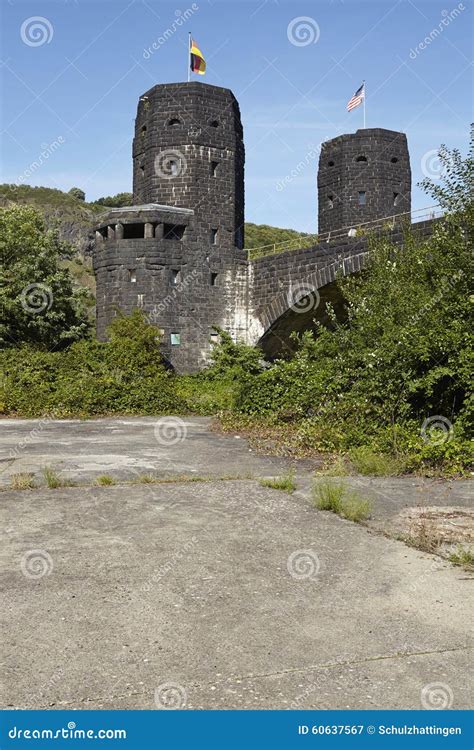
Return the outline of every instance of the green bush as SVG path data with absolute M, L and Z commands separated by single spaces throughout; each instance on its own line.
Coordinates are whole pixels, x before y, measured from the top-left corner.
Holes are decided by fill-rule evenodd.
M 357 467 L 365 473 L 396 473 L 405 469 L 441 470 L 451 473 L 466 470 L 471 460 L 469 438 L 472 434 L 473 406 L 470 385 L 473 368 L 472 325 L 473 298 L 471 294 L 473 217 L 472 203 L 473 153 L 464 162 L 457 153 L 441 149 L 441 158 L 448 163 L 446 185 L 433 187 L 433 193 L 447 212 L 444 220 L 437 223 L 431 237 L 424 239 L 406 227 L 402 248 L 392 245 L 385 236 L 369 237 L 369 263 L 364 273 L 341 280 L 338 285 L 346 303 L 347 319 L 341 323 L 329 308 L 332 330 L 319 327 L 316 334 L 305 333 L 297 339 L 297 351 L 292 360 L 280 360 L 264 372 L 250 373 L 239 385 L 234 408 L 244 415 L 269 419 L 276 423 L 291 420 L 297 427 L 297 440 L 303 445 L 319 450 L 350 452 Z M 427 422 L 441 423 L 441 431 L 425 428 Z
M 45 352 L 26 347 L 0 352 L 0 361 L 4 375 L 0 387 L 0 402 L 3 413 L 34 417 L 51 414 L 58 417 L 75 416 L 90 416 L 106 414 L 157 414 L 187 411 L 186 405 L 175 389 L 175 377 L 165 369 L 160 352 L 158 332 L 154 326 L 148 324 L 142 312 L 137 310 L 130 317 L 116 317 L 109 330 L 110 339 L 108 343 L 87 340 L 73 344 L 63 352 Z
M 46 229 L 44 218 L 37 210 L 29 206 L 18 205 L 0 209 L 0 308 L 2 312 L 0 324 L 0 348 L 12 347 L 27 344 L 46 349 L 62 348 L 90 333 L 87 308 L 91 295 L 87 289 L 75 286 L 68 270 L 61 265 L 72 256 L 72 248 L 59 240 L 57 233 Z

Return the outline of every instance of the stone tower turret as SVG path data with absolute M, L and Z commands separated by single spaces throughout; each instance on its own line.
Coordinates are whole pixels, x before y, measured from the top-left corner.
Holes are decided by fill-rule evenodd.
M 377 128 L 359 130 L 353 134 L 341 135 L 322 144 L 318 175 L 318 230 L 321 235 L 379 220 L 411 211 L 411 170 L 406 135 L 400 132 Z
M 238 102 L 230 90 L 196 82 L 158 85 L 146 92 L 139 100 L 133 145 L 133 190 L 135 203 L 157 203 L 193 209 L 198 226 L 202 224 L 207 239 L 213 230 L 217 230 L 220 245 L 243 247 L 244 202 L 244 154 L 243 133 Z
M 157 85 L 140 97 L 133 144 L 133 206 L 113 209 L 101 217 L 96 229 L 96 246 L 94 261 L 97 284 L 97 333 L 104 339 L 107 326 L 119 310 L 127 315 L 138 306 L 161 330 L 163 352 L 177 372 L 190 372 L 202 368 L 208 361 L 215 338 L 214 325 L 230 331 L 235 337 L 245 335 L 247 282 L 244 242 L 244 154 L 243 135 L 238 103 L 230 90 L 195 82 Z

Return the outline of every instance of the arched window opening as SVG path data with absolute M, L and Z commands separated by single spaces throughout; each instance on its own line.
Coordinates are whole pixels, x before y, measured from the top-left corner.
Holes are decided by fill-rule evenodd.
M 356 162 L 361 163 L 367 163 L 367 157 L 363 155 L 361 155 L 356 158 Z
M 172 286 L 177 286 L 181 281 L 181 271 L 178 269 L 172 269 L 171 271 L 170 278 L 170 282 Z

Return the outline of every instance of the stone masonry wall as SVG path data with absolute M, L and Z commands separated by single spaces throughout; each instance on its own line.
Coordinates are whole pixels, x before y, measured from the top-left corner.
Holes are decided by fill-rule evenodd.
M 405 134 L 389 130 L 378 128 L 359 130 L 354 134 L 341 135 L 324 143 L 321 149 L 318 174 L 318 208 L 319 214 L 318 229 L 320 235 L 406 212 L 411 211 L 411 174 L 408 148 Z M 365 191 L 365 205 L 359 205 L 359 195 Z

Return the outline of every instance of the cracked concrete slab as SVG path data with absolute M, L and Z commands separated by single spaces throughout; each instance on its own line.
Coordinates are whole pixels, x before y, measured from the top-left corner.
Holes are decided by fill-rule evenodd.
M 453 709 L 469 707 L 470 631 L 469 577 L 462 569 L 327 513 L 316 511 L 303 492 L 290 495 L 263 487 L 254 481 L 215 482 L 5 491 L 0 495 L 2 541 L 0 565 L 4 593 L 1 704 L 33 708 L 160 708 L 170 700 L 189 708 L 420 708 L 422 688 L 441 682 Z M 200 460 L 228 452 L 229 438 L 217 446 L 212 435 L 209 449 Z
M 138 475 L 152 472 L 160 476 L 204 474 L 216 476 L 259 473 L 273 474 L 291 463 L 270 457 L 258 457 L 248 446 L 246 441 L 232 435 L 220 435 L 209 430 L 210 419 L 203 417 L 142 417 L 136 418 L 85 420 L 26 420 L 4 419 L 0 421 L 0 486 L 8 485 L 13 474 L 32 472 L 41 483 L 41 472 L 48 465 L 65 478 L 80 482 L 90 482 L 100 474 L 110 474 L 119 479 L 134 479 Z M 312 467 L 312 462 L 302 462 L 302 466 Z

